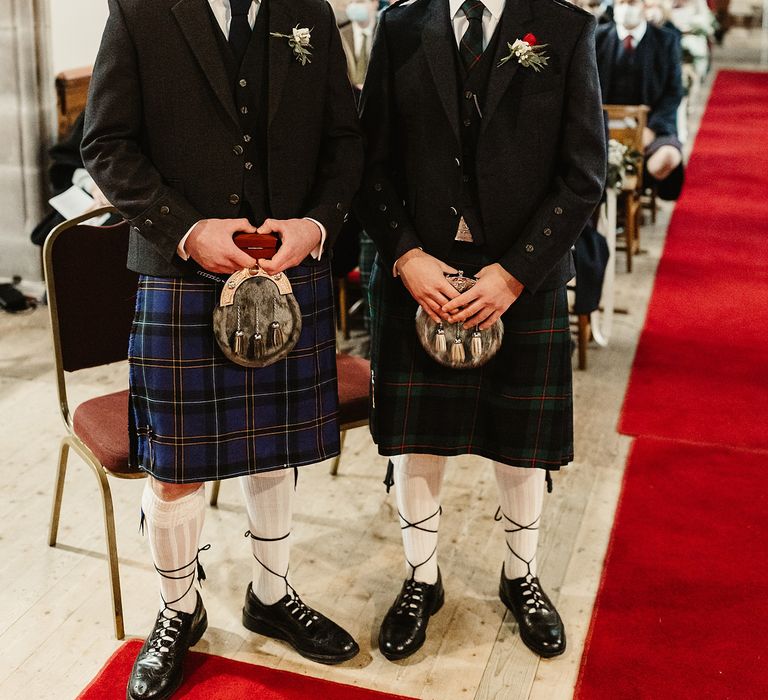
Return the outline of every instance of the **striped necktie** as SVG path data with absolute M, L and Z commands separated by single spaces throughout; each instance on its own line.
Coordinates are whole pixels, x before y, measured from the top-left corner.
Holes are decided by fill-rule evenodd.
M 486 6 L 479 0 L 465 0 L 460 9 L 468 19 L 469 25 L 460 42 L 460 53 L 463 64 L 468 74 L 476 66 L 484 51 L 483 16 Z

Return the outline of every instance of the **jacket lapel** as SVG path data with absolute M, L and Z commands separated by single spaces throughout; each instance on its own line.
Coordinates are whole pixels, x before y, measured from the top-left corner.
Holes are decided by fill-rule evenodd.
M 213 91 L 221 103 L 223 108 L 231 119 L 233 126 L 239 129 L 239 125 L 228 77 L 212 29 L 211 21 L 206 3 L 199 0 L 181 0 L 172 7 L 172 11 L 190 47 L 210 84 Z
M 306 22 L 302 24 L 301 18 L 296 18 L 292 12 L 290 0 L 271 0 L 268 4 L 269 16 L 269 73 L 268 126 L 272 122 L 277 112 L 282 96 L 286 75 L 291 62 L 296 59 L 286 39 L 272 37 L 271 33 L 289 34 L 296 25 L 307 26 Z
M 427 11 L 422 36 L 422 42 L 431 73 L 441 101 L 457 140 L 460 140 L 459 125 L 459 101 L 456 71 L 453 69 L 455 48 L 455 40 L 450 13 L 448 0 L 432 0 Z
M 500 33 L 497 51 L 491 72 L 485 104 L 485 112 L 482 122 L 481 133 L 486 129 L 500 103 L 503 96 L 508 89 L 519 68 L 519 63 L 514 59 L 506 62 L 503 66 L 499 66 L 500 61 L 509 54 L 509 45 L 522 38 L 527 32 L 527 26 L 532 18 L 530 0 L 507 0 L 498 29 Z

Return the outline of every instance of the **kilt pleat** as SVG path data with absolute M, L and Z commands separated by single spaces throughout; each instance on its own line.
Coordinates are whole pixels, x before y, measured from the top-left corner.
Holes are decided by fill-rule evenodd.
M 522 295 L 502 317 L 505 329 L 501 350 L 485 365 L 476 369 L 460 370 L 440 366 L 425 353 L 416 336 L 414 322 L 417 305 L 399 279 L 394 279 L 376 261 L 370 289 L 372 320 L 372 377 L 371 432 L 381 454 L 387 456 L 409 453 L 445 455 L 476 454 L 508 465 L 556 470 L 573 460 L 573 425 L 571 343 L 566 292 L 565 288 Z M 468 264 L 462 269 L 474 273 Z
M 302 313 L 303 328 L 298 343 L 286 359 L 265 368 L 247 368 L 228 361 L 219 348 L 212 331 L 212 316 L 222 285 L 204 278 L 174 278 L 140 277 L 135 317 L 129 345 L 131 463 L 165 482 L 186 483 L 220 479 L 316 463 L 339 454 L 333 287 L 329 266 L 325 263 L 314 266 L 299 266 L 287 272 Z

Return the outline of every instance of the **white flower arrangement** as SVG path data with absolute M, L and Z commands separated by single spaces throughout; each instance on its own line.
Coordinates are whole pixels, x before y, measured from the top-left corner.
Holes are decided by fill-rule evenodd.
M 292 29 L 292 34 L 285 34 L 273 32 L 269 33 L 273 37 L 287 39 L 290 47 L 292 48 L 297 60 L 304 66 L 308 63 L 311 63 L 312 52 L 309 50 L 313 48 L 311 42 L 311 30 L 308 28 L 300 28 L 298 25 Z
M 519 64 L 526 68 L 533 68 L 535 72 L 539 72 L 548 65 L 549 57 L 543 50 L 549 45 L 545 44 L 538 44 L 535 35 L 528 33 L 522 39 L 518 39 L 512 44 L 508 43 L 509 55 L 505 57 L 499 62 L 498 67 L 502 66 L 509 61 L 516 59 Z
M 608 162 L 607 185 L 610 188 L 621 189 L 627 175 L 636 172 L 638 159 L 640 154 L 630 150 L 626 145 L 614 139 L 610 139 L 608 146 Z

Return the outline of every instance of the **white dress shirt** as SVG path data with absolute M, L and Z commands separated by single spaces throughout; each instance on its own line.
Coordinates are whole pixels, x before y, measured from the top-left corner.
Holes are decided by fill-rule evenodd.
M 210 6 L 224 36 L 228 38 L 231 21 L 231 7 L 230 0 L 208 0 Z M 313 222 L 319 227 L 321 234 L 321 239 L 319 245 L 309 254 L 315 259 L 319 260 L 322 255 L 323 249 L 327 235 L 327 231 L 324 225 L 318 221 L 308 217 L 305 219 Z M 177 254 L 184 260 L 189 260 L 189 254 L 184 250 L 187 239 L 199 222 L 196 222 L 186 233 L 177 246 Z M 248 20 L 251 27 L 253 29 L 261 4 L 261 0 L 252 0 L 248 15 Z
M 645 35 L 647 30 L 647 22 L 644 20 L 636 27 L 630 30 L 621 25 L 615 24 L 616 28 L 617 34 L 622 44 L 627 36 L 632 36 L 633 42 L 633 47 L 636 49 L 640 42 Z
M 483 50 L 487 47 L 491 40 L 501 18 L 502 13 L 506 4 L 506 0 L 482 0 L 485 7 L 482 20 L 484 37 Z M 469 21 L 464 13 L 460 8 L 465 0 L 450 0 L 450 11 L 456 40 L 458 45 L 469 26 Z
M 362 54 L 363 47 L 365 46 L 369 56 L 372 46 L 372 41 L 374 30 L 376 26 L 376 21 L 371 21 L 368 26 L 364 28 L 356 22 L 352 22 L 353 40 L 354 46 L 353 46 L 355 58 L 359 58 Z

